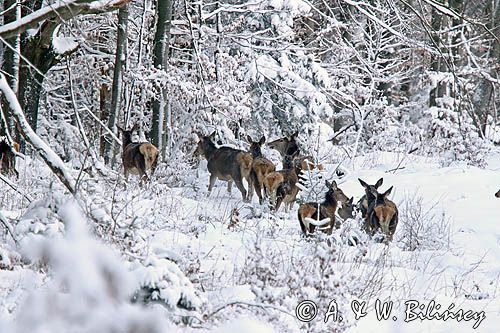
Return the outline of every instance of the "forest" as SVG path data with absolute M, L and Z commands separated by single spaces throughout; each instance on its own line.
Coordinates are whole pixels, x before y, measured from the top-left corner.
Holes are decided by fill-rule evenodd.
M 365 332 L 377 327 L 377 332 L 496 332 L 499 326 L 500 278 L 500 77 L 500 0 L 227 0 L 210 2 L 183 0 L 0 0 L 0 332 L 235 332 Z M 470 318 L 404 320 L 409 299 L 435 303 L 457 315 L 457 308 L 478 315 Z M 379 319 L 380 302 L 394 306 L 390 319 Z M 356 306 L 365 311 L 364 316 L 354 316 Z

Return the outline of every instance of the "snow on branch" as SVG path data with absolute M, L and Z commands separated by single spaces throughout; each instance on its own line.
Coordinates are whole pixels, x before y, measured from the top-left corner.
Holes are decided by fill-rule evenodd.
M 19 20 L 6 24 L 0 27 L 0 37 L 5 39 L 14 37 L 31 28 L 35 28 L 40 22 L 47 20 L 57 20 L 62 21 L 67 20 L 81 14 L 97 14 L 112 11 L 130 2 L 130 0 L 75 0 L 71 1 L 58 1 L 53 4 L 48 5 L 28 15 L 23 17 Z

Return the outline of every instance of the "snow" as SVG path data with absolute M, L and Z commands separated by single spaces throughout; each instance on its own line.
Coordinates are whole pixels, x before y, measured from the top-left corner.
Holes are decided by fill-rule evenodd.
M 133 3 L 126 0 L 44 1 L 40 9 L 23 17 L 19 6 L 16 21 L 0 26 L 0 40 L 13 38 L 25 30 L 29 38 L 57 14 L 67 18 L 73 7 L 76 17 L 63 26 L 66 38 L 56 28 L 51 38 L 56 61 L 44 77 L 36 130 L 32 129 L 6 78 L 0 73 L 0 95 L 7 98 L 13 120 L 27 143 L 27 153 L 16 155 L 19 178 L 0 175 L 0 333 L 36 332 L 330 332 L 498 332 L 500 325 L 500 199 L 493 196 L 499 189 L 500 149 L 482 138 L 474 121 L 485 122 L 485 137 L 498 144 L 500 132 L 494 109 L 483 119 L 473 119 L 483 87 L 485 83 L 495 84 L 489 37 L 475 21 L 445 22 L 439 27 L 443 54 L 454 55 L 448 69 L 428 70 L 438 55 L 421 25 L 425 10 L 457 18 L 456 12 L 432 0 L 424 0 L 425 7 L 409 10 L 404 4 L 346 0 L 329 9 L 331 1 L 285 0 L 215 3 L 194 2 L 195 12 L 174 12 L 169 68 L 153 68 L 150 60 L 158 11 L 153 2 Z M 197 164 L 193 154 L 197 131 L 207 134 L 217 130 L 217 145 L 248 149 L 244 136 L 275 138 L 298 131 L 297 142 L 303 155 L 310 155 L 323 167 L 304 173 L 298 201 L 321 202 L 326 191 L 325 180 L 334 181 L 356 203 L 364 193 L 358 179 L 371 183 L 383 177 L 381 192 L 393 187 L 390 197 L 398 206 L 399 223 L 393 240 L 384 242 L 384 235 L 367 236 L 360 214 L 341 223 L 331 236 L 318 232 L 305 238 L 298 223 L 297 204 L 289 211 L 272 212 L 267 203 L 260 205 L 254 195 L 250 203 L 243 202 L 235 185 L 229 194 L 226 183 L 218 179 L 211 194 L 207 194 L 207 160 Z M 149 102 L 163 90 L 162 106 L 168 98 L 168 144 L 152 182 L 140 185 L 136 176 L 124 182 L 118 150 L 111 165 L 104 164 L 97 151 L 105 133 L 120 143 L 98 113 L 106 104 L 114 57 L 110 57 L 116 37 L 116 14 L 96 15 L 129 3 L 130 16 L 128 64 L 123 80 L 124 112 L 118 118 L 119 123 L 140 123 L 145 131 L 151 124 Z M 472 320 L 404 320 L 408 300 L 475 312 Z M 394 302 L 394 309 L 387 321 L 376 317 L 380 302 Z M 297 305 L 316 303 L 317 317 L 306 323 L 297 317 L 315 312 L 298 310 Z M 281 155 L 263 146 L 262 153 L 281 169 Z M 324 320 L 332 304 L 337 306 L 343 320 Z M 366 302 L 366 315 L 357 318 L 353 310 L 357 302 Z M 56 62 L 71 52 L 67 65 L 76 76 L 68 81 L 67 68 Z M 432 88 L 442 85 L 434 107 L 428 107 Z M 328 221 L 306 219 L 306 223 L 321 225 Z M 462 30 L 461 43 L 452 45 L 457 36 Z M 79 129 L 74 126 L 73 112 L 77 114 Z M 481 13 L 491 16 L 482 2 Z
M 69 295 L 56 297 L 59 308 L 68 305 L 67 297 L 76 297 L 83 301 L 79 314 L 87 314 L 96 320 L 108 309 L 105 301 L 90 314 L 88 304 L 94 302 L 95 292 L 123 300 L 140 286 L 154 287 L 153 298 L 172 308 L 183 298 L 187 308 L 196 308 L 194 317 L 199 318 L 220 308 L 225 308 L 213 316 L 223 316 L 228 310 L 232 318 L 213 326 L 215 333 L 238 330 L 280 331 L 284 328 L 253 312 L 264 301 L 255 285 L 241 278 L 251 256 L 255 255 L 255 244 L 284 258 L 274 264 L 261 262 L 261 269 L 281 271 L 279 267 L 308 253 L 313 243 L 303 240 L 296 216 L 297 205 L 290 213 L 280 212 L 274 214 L 257 203 L 255 196 L 251 205 L 241 203 L 239 192 L 227 193 L 224 182 L 217 181 L 211 197 L 206 197 L 208 174 L 203 163 L 191 187 L 168 188 L 160 183 L 143 192 L 130 183 L 124 199 L 127 204 L 126 215 L 134 216 L 136 239 L 143 239 L 131 248 L 146 248 L 148 256 L 123 265 L 115 252 L 89 238 L 87 228 L 80 217 L 79 209 L 65 203 L 64 197 L 34 201 L 24 214 L 2 211 L 9 218 L 21 218 L 15 229 L 16 235 L 26 235 L 22 241 L 23 255 L 34 259 L 45 253 L 51 260 L 54 277 L 49 278 L 28 268 L 18 268 L 19 262 L 11 244 L 0 249 L 1 258 L 9 258 L 11 270 L 0 270 L 1 320 L 19 329 L 14 318 L 23 318 L 24 322 L 39 323 L 46 311 L 41 311 L 41 316 L 16 317 L 35 306 L 44 308 L 47 297 L 53 297 L 54 288 L 62 282 L 69 291 Z M 346 273 L 356 278 L 352 288 L 363 286 L 371 291 L 358 296 L 351 295 L 345 302 L 333 294 L 350 324 L 348 332 L 370 331 L 375 325 L 384 331 L 427 332 L 469 332 L 474 322 L 440 321 L 377 321 L 373 308 L 375 299 L 395 300 L 394 313 L 399 318 L 404 318 L 404 301 L 414 299 L 424 303 L 434 300 L 445 307 L 452 303 L 465 310 L 485 311 L 486 318 L 477 329 L 482 332 L 497 332 L 499 305 L 498 280 L 500 273 L 500 229 L 497 222 L 500 211 L 499 199 L 493 196 L 500 184 L 494 182 L 500 166 L 500 151 L 494 150 L 490 155 L 485 169 L 458 164 L 444 168 L 433 158 L 387 152 L 374 152 L 344 163 L 348 174 L 337 183 L 349 197 L 354 196 L 356 201 L 364 192 L 357 178 L 371 183 L 383 176 L 382 191 L 394 185 L 391 199 L 400 207 L 400 222 L 393 241 L 389 245 L 370 243 L 360 247 L 338 245 L 343 259 L 332 263 L 341 280 Z M 417 206 L 419 196 L 424 210 L 429 209 L 435 218 L 425 214 L 422 242 L 410 251 L 406 247 L 403 223 L 407 206 Z M 300 332 L 301 323 L 293 319 L 294 307 L 303 299 L 290 297 L 284 303 L 272 305 L 289 312 L 292 316 L 273 309 L 266 310 L 291 332 Z M 368 300 L 368 315 L 355 321 L 348 305 L 352 299 Z M 241 220 L 232 231 L 227 228 L 232 207 L 239 207 Z M 45 278 L 48 282 L 39 292 L 16 287 L 21 280 L 40 285 Z M 346 223 L 333 239 L 341 243 L 340 233 L 357 232 L 355 224 Z M 103 269 L 113 276 L 114 292 L 109 294 L 108 282 L 100 276 Z M 307 286 L 302 293 L 313 299 L 317 297 L 316 289 Z M 444 212 L 450 229 L 439 228 L 438 221 Z M 324 161 L 326 175 L 331 175 L 336 165 Z M 118 313 L 136 313 L 137 309 L 122 305 Z M 321 132 L 322 140 L 327 140 L 331 132 L 325 127 Z M 386 173 L 401 163 L 404 169 Z M 54 327 L 56 320 L 51 320 L 44 328 Z M 35 162 L 27 158 L 21 162 L 30 165 Z M 377 281 L 377 286 L 372 290 L 370 281 Z M 30 296 L 31 307 L 23 301 Z
M 57 54 L 63 55 L 69 53 L 70 53 L 78 48 L 79 46 L 78 42 L 72 37 L 61 37 L 57 36 L 59 37 L 53 37 L 52 41 L 52 45 L 54 50 Z
M 224 325 L 218 329 L 215 330 L 215 333 L 232 333 L 236 332 L 243 333 L 252 333 L 256 332 L 263 333 L 271 333 L 276 332 L 272 328 L 265 324 L 260 322 L 255 319 L 250 318 L 246 318 L 242 317 L 244 318 L 239 318 L 228 324 Z

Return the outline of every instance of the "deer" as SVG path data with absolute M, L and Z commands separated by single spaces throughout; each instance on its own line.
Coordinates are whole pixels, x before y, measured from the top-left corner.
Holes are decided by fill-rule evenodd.
M 368 233 L 373 236 L 377 230 L 381 229 L 382 233 L 386 234 L 386 241 L 392 241 L 398 222 L 398 210 L 395 203 L 387 198 L 393 189 L 392 185 L 387 191 L 381 194 L 375 189 L 370 189 L 371 192 L 374 198 L 368 209 L 368 215 L 366 220 Z
M 20 145 L 16 142 L 12 142 L 12 147 L 5 139 L 0 141 L 0 172 L 3 174 L 16 176 L 14 177 L 19 178 L 19 174 L 15 167 L 16 162 L 15 158 L 17 153 L 20 149 Z
M 296 163 L 300 164 L 302 170 L 312 170 L 316 168 L 320 170 L 324 169 L 323 165 L 320 164 L 316 165 L 312 156 L 305 156 L 300 154 L 299 148 L 296 142 L 296 138 L 299 132 L 295 132 L 290 136 L 281 138 L 268 143 L 269 147 L 278 151 L 283 159 L 291 157 Z
M 355 206 L 353 203 L 354 197 L 352 197 L 346 202 L 342 202 L 341 207 L 338 208 L 337 212 L 340 218 L 345 221 L 345 220 L 354 218 Z
M 499 189 L 497 193 L 496 191 L 495 197 L 500 198 L 500 191 Z
M 149 181 L 150 177 L 149 178 L 146 172 L 147 170 L 151 169 L 151 176 L 153 175 L 157 165 L 158 159 L 158 149 L 152 144 L 148 142 L 140 143 L 132 142 L 132 133 L 139 128 L 137 123 L 129 130 L 125 130 L 117 126 L 118 130 L 122 133 L 122 159 L 124 171 L 124 175 L 127 183 L 129 178 L 129 174 L 139 175 L 141 180 L 141 185 L 145 181 Z
M 335 213 L 339 202 L 348 202 L 349 198 L 344 193 L 337 185 L 338 184 L 334 181 L 330 183 L 325 179 L 325 184 L 328 189 L 323 202 L 319 203 L 314 202 L 304 203 L 299 206 L 298 213 L 298 218 L 302 232 L 306 235 L 314 233 L 316 226 L 322 231 L 328 235 L 331 235 L 334 227 L 339 227 L 336 223 Z M 313 223 L 313 221 L 318 221 L 318 223 Z
M 283 158 L 289 156 L 293 158 L 297 156 L 300 152 L 299 148 L 296 142 L 296 138 L 299 132 L 295 132 L 290 136 L 285 137 L 269 142 L 268 145 L 269 147 L 278 151 Z
M 250 175 L 252 168 L 253 159 L 251 154 L 241 150 L 224 146 L 217 148 L 212 139 L 215 134 L 215 130 L 211 135 L 207 136 L 196 133 L 199 139 L 197 147 L 195 151 L 195 155 L 202 155 L 206 158 L 208 170 L 210 174 L 208 190 L 209 197 L 216 180 L 219 179 L 228 182 L 228 192 L 231 193 L 232 182 L 234 182 L 241 193 L 244 202 L 249 202 L 251 198 L 251 192 L 246 190 L 241 180 L 246 179 L 247 183 L 251 183 Z
M 383 178 L 381 178 L 373 185 L 369 185 L 365 182 L 362 180 L 358 178 L 358 180 L 365 190 L 365 194 L 361 197 L 357 204 L 359 211 L 361 211 L 363 219 L 367 219 L 368 215 L 368 209 L 370 205 L 375 198 L 372 194 L 377 191 L 377 190 L 383 183 Z
M 274 172 L 276 168 L 274 164 L 269 160 L 262 156 L 261 146 L 265 143 L 265 136 L 262 136 L 258 142 L 253 141 L 249 135 L 246 140 L 250 143 L 249 153 L 251 153 L 253 159 L 251 172 L 250 175 L 251 182 L 249 183 L 250 199 L 251 199 L 253 189 L 254 189 L 259 199 L 259 204 L 262 204 L 266 193 L 264 186 L 264 179 L 269 173 Z
M 287 212 L 292 208 L 299 190 L 297 184 L 299 180 L 298 175 L 300 172 L 300 167 L 293 163 L 292 157 L 285 157 L 284 168 L 283 170 L 271 172 L 265 177 L 263 182 L 266 193 L 270 195 L 271 206 L 272 210 L 277 211 L 283 202 L 285 203 L 285 211 Z

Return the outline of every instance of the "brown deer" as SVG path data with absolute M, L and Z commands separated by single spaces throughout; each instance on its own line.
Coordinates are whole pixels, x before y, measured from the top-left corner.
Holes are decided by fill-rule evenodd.
M 500 198 L 500 190 L 497 192 L 496 192 L 495 196 L 498 198 Z
M 13 142 L 11 147 L 8 142 L 3 139 L 0 143 L 0 173 L 8 175 L 13 175 L 18 179 L 19 174 L 15 167 L 16 162 L 15 158 L 16 156 L 16 152 L 19 152 L 20 145 L 16 142 Z
M 369 234 L 374 235 L 379 228 L 386 236 L 386 241 L 392 241 L 398 222 L 398 211 L 395 203 L 386 198 L 392 191 L 393 187 L 391 186 L 387 191 L 381 194 L 377 192 L 377 190 L 371 189 L 371 192 L 374 198 L 368 209 L 367 228 Z
M 296 138 L 299 132 L 295 132 L 290 136 L 281 138 L 268 143 L 269 147 L 278 151 L 283 159 L 287 156 L 294 157 L 298 156 L 299 152 L 299 148 L 296 142 Z
M 229 147 L 224 147 L 217 148 L 210 138 L 216 133 L 214 132 L 208 136 L 204 136 L 198 133 L 199 140 L 198 145 L 195 151 L 195 155 L 203 155 L 207 160 L 207 165 L 210 176 L 208 190 L 209 196 L 217 179 L 223 180 L 228 182 L 228 192 L 231 192 L 231 186 L 233 181 L 242 194 L 243 201 L 247 202 L 251 199 L 250 191 L 247 192 L 242 181 L 245 178 L 250 185 L 250 173 L 252 169 L 252 164 L 253 160 L 251 154 L 240 150 Z
M 365 189 L 365 193 L 360 199 L 358 202 L 358 208 L 361 212 L 364 219 L 368 219 L 368 208 L 375 198 L 373 194 L 372 193 L 376 192 L 379 187 L 383 184 L 383 178 L 381 178 L 373 185 L 369 185 L 365 182 L 362 180 L 358 178 L 358 179 L 360 183 Z
M 265 195 L 264 181 L 265 177 L 270 173 L 275 171 L 275 165 L 269 160 L 262 156 L 261 146 L 265 143 L 265 136 L 262 136 L 258 142 L 254 142 L 249 135 L 246 140 L 250 143 L 250 149 L 249 151 L 252 155 L 253 160 L 252 164 L 252 168 L 250 176 L 251 181 L 249 185 L 249 196 L 251 200 L 253 188 L 254 189 L 259 199 L 259 203 L 262 204 L 264 197 L 262 192 L 263 190 Z
M 278 139 L 268 143 L 269 147 L 278 151 L 282 157 L 285 164 L 285 158 L 291 157 L 295 162 L 300 164 L 302 170 L 311 170 L 317 168 L 320 170 L 324 170 L 323 165 L 320 164 L 316 165 L 312 156 L 306 156 L 300 155 L 300 151 L 298 146 L 296 142 L 296 138 L 299 132 L 294 132 L 291 136 Z
M 151 176 L 153 175 L 157 165 L 158 157 L 158 150 L 155 146 L 148 142 L 142 143 L 136 143 L 132 142 L 132 134 L 138 127 L 137 123 L 129 130 L 124 130 L 117 126 L 117 127 L 122 134 L 122 159 L 124 171 L 124 175 L 127 182 L 129 177 L 129 173 L 141 176 L 141 185 L 144 180 L 150 180 L 146 173 L 147 170 L 151 169 Z
M 318 204 L 313 202 L 301 204 L 298 210 L 298 217 L 301 229 L 304 235 L 311 234 L 315 231 L 316 225 L 312 224 L 310 220 L 318 221 L 322 221 L 326 219 L 330 219 L 325 224 L 319 227 L 319 229 L 329 235 L 332 233 L 334 227 L 339 227 L 335 225 L 335 213 L 337 208 L 338 202 L 347 202 L 350 200 L 337 185 L 335 181 L 331 183 L 325 181 L 328 191 L 323 202 Z
M 294 165 L 290 156 L 285 159 L 283 170 L 275 171 L 268 174 L 264 179 L 264 187 L 266 192 L 270 197 L 271 207 L 274 211 L 278 210 L 282 203 L 285 203 L 285 211 L 288 211 L 292 208 L 299 190 L 297 186 L 298 180 L 298 173 L 300 173 L 300 166 Z

